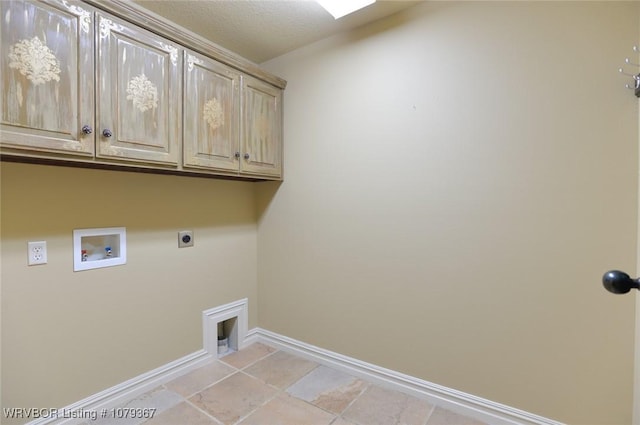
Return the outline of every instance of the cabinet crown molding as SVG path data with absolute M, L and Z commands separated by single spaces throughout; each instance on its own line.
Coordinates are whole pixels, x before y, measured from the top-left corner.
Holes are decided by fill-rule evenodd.
M 286 89 L 287 81 L 262 69 L 258 65 L 223 47 L 218 45 L 167 19 L 154 13 L 135 3 L 125 0 L 81 0 L 85 3 L 89 4 L 146 29 L 188 48 L 271 84 L 280 89 Z

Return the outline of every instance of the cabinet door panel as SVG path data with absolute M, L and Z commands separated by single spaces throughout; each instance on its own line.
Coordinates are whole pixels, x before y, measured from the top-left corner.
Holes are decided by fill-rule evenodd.
M 234 171 L 239 171 L 239 161 L 235 154 L 239 151 L 239 90 L 240 76 L 238 72 L 217 62 L 191 52 L 185 52 L 185 64 L 184 68 L 185 78 L 184 113 L 184 165 L 189 167 L 210 168 Z
M 179 141 L 180 93 L 181 89 L 179 75 L 181 58 L 177 46 L 148 32 L 98 13 L 99 32 L 98 53 L 98 113 L 99 131 L 97 156 L 163 163 L 177 165 Z M 109 130 L 112 136 L 105 136 L 104 130 Z
M 251 77 L 243 76 L 242 92 L 243 100 L 243 121 L 241 137 L 242 147 L 241 172 L 277 177 L 281 176 L 282 162 L 282 136 L 281 123 L 282 117 L 281 113 L 282 91 L 275 87 Z
M 59 1 L 38 2 L 15 0 L 11 1 L 0 1 L 2 44 L 0 58 L 2 103 L 1 120 L 2 134 L 0 140 L 3 147 L 60 152 L 92 156 L 94 151 L 94 135 L 82 133 L 82 126 L 94 127 L 93 105 L 94 101 L 93 72 L 93 13 L 84 5 Z

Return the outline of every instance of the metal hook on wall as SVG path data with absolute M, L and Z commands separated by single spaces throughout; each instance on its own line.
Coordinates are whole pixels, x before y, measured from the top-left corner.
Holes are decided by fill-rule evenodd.
M 629 58 L 625 58 L 625 62 L 626 64 L 638 67 L 640 67 L 640 64 L 633 63 Z
M 635 95 L 640 98 L 640 73 L 636 74 L 625 72 L 624 68 L 619 68 L 619 73 L 625 76 L 633 78 L 635 84 L 625 84 L 626 89 L 635 90 Z M 624 59 L 625 64 L 633 66 L 640 68 L 640 64 L 632 62 L 632 60 L 628 57 Z M 640 49 L 637 45 L 633 46 L 633 51 L 640 54 Z
M 632 74 L 625 72 L 623 68 L 619 68 L 619 73 L 621 73 L 623 75 L 631 77 L 635 80 L 636 80 L 640 79 L 640 75 Z

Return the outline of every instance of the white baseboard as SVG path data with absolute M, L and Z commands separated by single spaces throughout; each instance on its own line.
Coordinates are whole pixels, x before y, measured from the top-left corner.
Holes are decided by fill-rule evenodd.
M 247 309 L 247 300 L 243 299 L 233 303 L 203 311 L 203 349 L 136 377 L 60 409 L 67 412 L 82 411 L 88 412 L 111 408 L 125 403 L 161 385 L 187 373 L 217 358 L 217 323 L 237 316 L 237 326 L 234 330 L 237 340 L 237 348 L 240 349 L 255 342 L 261 342 L 269 345 L 345 372 L 381 386 L 403 392 L 429 401 L 433 404 L 492 425 L 564 425 L 558 422 L 511 407 L 384 368 L 327 350 L 260 328 L 248 330 Z M 30 421 L 27 425 L 74 425 L 80 423 L 83 419 L 59 419 L 52 417 Z
M 387 388 L 397 390 L 429 401 L 434 404 L 463 415 L 474 418 L 492 425 L 563 425 L 562 423 L 511 407 L 462 392 L 384 368 L 333 352 L 260 328 L 255 328 L 247 333 L 246 343 L 261 342 L 266 344 L 348 373 Z

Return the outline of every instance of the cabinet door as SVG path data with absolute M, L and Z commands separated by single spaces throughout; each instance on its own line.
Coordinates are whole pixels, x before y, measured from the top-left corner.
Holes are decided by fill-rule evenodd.
M 181 82 L 179 77 L 181 58 L 178 47 L 152 33 L 104 14 L 97 13 L 98 26 L 97 79 L 97 156 L 103 158 L 113 158 L 165 164 L 177 165 L 179 155 Z
M 15 0 L 11 1 L 0 1 L 1 27 L 0 90 L 2 94 L 1 127 L 0 144 L 4 147 L 92 156 L 94 152 L 94 135 L 83 133 L 82 128 L 89 134 L 94 124 L 93 47 L 93 14 L 86 6 L 66 1 L 52 1 L 42 2 Z
M 240 102 L 239 95 L 240 73 L 209 58 L 190 52 L 185 52 L 184 79 L 185 90 L 183 103 L 184 113 L 184 165 L 188 167 L 211 168 L 238 172 L 239 167 L 239 122 Z
M 281 90 L 269 84 L 248 76 L 243 76 L 242 92 L 243 102 L 243 119 L 241 137 L 242 144 L 241 155 L 241 173 L 256 174 L 273 177 L 281 177 L 282 171 L 282 112 L 281 108 L 282 96 Z

